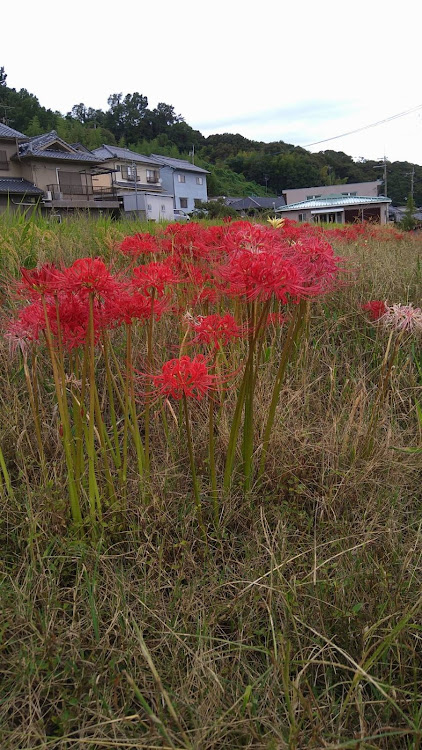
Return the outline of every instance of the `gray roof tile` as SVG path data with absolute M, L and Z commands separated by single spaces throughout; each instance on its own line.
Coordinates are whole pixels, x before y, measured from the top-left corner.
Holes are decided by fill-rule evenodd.
M 26 139 L 26 136 L 20 132 L 0 122 L 0 138 L 9 139 Z
M 158 166 L 156 160 L 125 148 L 111 145 L 103 144 L 102 146 L 92 150 L 94 154 L 105 160 L 113 158 L 150 164 L 154 166 Z
M 181 170 L 197 172 L 205 174 L 209 174 L 209 171 L 199 167 L 185 160 L 178 159 L 157 154 L 150 154 L 158 163 L 172 168 Z
M 19 158 L 37 158 L 94 163 L 99 163 L 103 160 L 91 152 L 80 151 L 68 144 L 58 136 L 56 131 L 54 130 L 48 133 L 38 136 L 33 137 L 26 142 L 19 145 Z M 53 145 L 58 142 L 71 151 L 55 149 L 50 149 L 49 144 Z
M 8 193 L 15 194 L 19 194 L 42 195 L 44 191 L 28 181 L 21 178 L 0 178 L 0 193 L 3 194 Z

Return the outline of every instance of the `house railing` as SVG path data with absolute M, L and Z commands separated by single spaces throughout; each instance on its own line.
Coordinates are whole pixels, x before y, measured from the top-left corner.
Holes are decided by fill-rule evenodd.
M 56 184 L 50 184 L 46 186 L 46 198 L 52 200 L 83 200 L 110 199 L 115 197 L 116 193 L 114 187 L 106 187 L 91 185 L 78 185 Z

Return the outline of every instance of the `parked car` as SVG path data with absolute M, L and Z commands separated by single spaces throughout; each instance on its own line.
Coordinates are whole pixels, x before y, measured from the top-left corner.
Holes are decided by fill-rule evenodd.
M 184 222 L 188 222 L 190 219 L 189 214 L 185 213 L 182 209 L 174 209 L 174 219 L 175 221 Z

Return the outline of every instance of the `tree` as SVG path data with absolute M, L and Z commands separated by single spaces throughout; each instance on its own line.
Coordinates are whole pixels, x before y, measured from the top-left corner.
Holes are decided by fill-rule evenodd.
M 7 75 L 5 71 L 5 69 L 2 65 L 2 67 L 0 67 L 0 86 L 6 86 L 6 83 Z
M 406 210 L 403 218 L 401 222 L 401 227 L 406 231 L 410 231 L 414 229 L 416 225 L 416 221 L 414 217 L 415 207 L 413 196 L 410 194 L 408 197 L 406 205 Z

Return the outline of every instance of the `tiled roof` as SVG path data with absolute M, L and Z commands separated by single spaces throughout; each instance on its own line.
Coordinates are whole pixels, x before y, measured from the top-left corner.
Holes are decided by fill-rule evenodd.
M 193 164 L 188 161 L 165 156 L 160 155 L 156 154 L 150 154 L 158 163 L 175 169 L 187 171 L 191 171 L 206 174 L 210 173 L 208 171 Z
M 3 194 L 7 193 L 14 194 L 19 194 L 42 195 L 43 191 L 28 181 L 21 178 L 0 178 L 0 193 Z
M 283 196 L 279 197 L 254 197 L 250 196 L 233 202 L 229 205 L 235 210 L 258 209 L 271 209 L 280 206 L 285 205 L 285 200 Z
M 56 131 L 54 130 L 45 134 L 31 138 L 26 142 L 19 145 L 19 158 L 27 158 L 25 157 L 72 161 L 76 161 L 86 163 L 98 163 L 102 161 L 99 157 L 90 152 L 80 151 L 68 144 L 58 136 Z M 62 144 L 65 150 L 54 149 L 50 149 L 48 145 L 53 145 L 57 143 Z
M 4 124 L 0 123 L 0 138 L 11 139 L 26 139 L 26 136 L 20 132 Z
M 92 150 L 92 153 L 105 160 L 113 158 L 144 163 L 148 165 L 157 166 L 156 160 L 122 147 L 118 147 L 116 146 L 103 144 L 102 146 Z
M 280 206 L 275 210 L 284 212 L 289 211 L 312 209 L 320 209 L 334 207 L 332 208 L 339 207 L 384 203 L 391 203 L 391 199 L 381 196 L 377 197 L 359 196 L 347 196 L 331 195 L 323 198 L 306 200 L 284 206 Z

